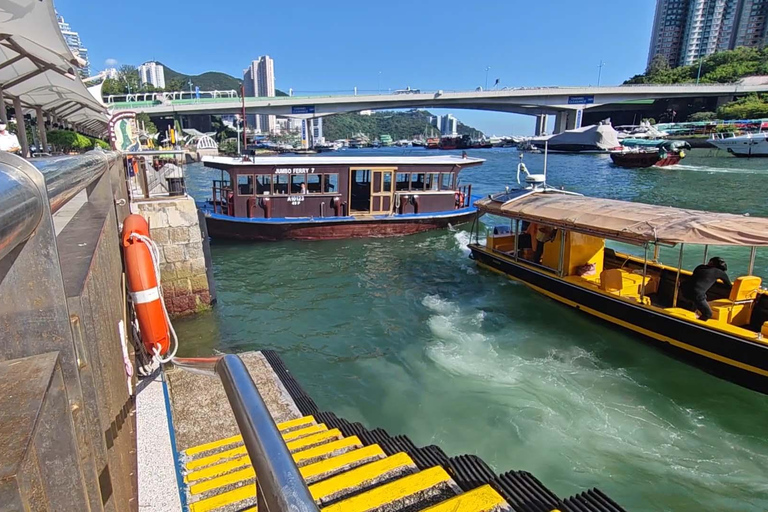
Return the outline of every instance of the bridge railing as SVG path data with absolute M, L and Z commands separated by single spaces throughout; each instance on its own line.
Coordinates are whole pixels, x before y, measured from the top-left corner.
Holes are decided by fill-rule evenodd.
M 0 347 L 0 442 L 0 503 L 9 510 L 130 510 L 137 491 L 131 477 L 136 471 L 131 392 L 134 381 L 126 375 L 125 362 L 130 356 L 127 342 L 121 254 L 118 245 L 118 225 L 129 212 L 121 156 L 114 152 L 93 151 L 83 155 L 28 160 L 0 151 L 0 316 L 3 326 Z
M 272 512 L 284 511 L 307 512 L 318 510 L 309 490 L 267 407 L 245 365 L 238 355 L 230 355 L 208 358 L 174 358 L 173 364 L 186 370 L 219 377 L 223 385 L 256 475 L 257 510 Z

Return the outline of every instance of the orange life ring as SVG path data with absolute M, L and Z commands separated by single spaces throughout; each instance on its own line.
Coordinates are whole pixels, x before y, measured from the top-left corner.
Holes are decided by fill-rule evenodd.
M 127 276 L 128 288 L 137 316 L 143 344 L 149 355 L 154 355 L 156 350 L 161 356 L 166 354 L 170 347 L 169 325 L 166 319 L 159 287 L 149 246 L 133 235 L 139 235 L 149 238 L 149 228 L 147 222 L 142 216 L 134 214 L 125 218 L 122 234 L 122 243 Z

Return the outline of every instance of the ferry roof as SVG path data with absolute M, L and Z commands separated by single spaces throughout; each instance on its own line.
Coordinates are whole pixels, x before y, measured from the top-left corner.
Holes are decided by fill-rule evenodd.
M 586 233 L 604 238 L 638 244 L 650 243 L 747 246 L 768 246 L 768 219 L 743 215 L 707 212 L 600 198 L 552 193 L 537 193 L 503 203 L 486 198 L 474 203 L 482 212 L 549 225 L 559 228 Z
M 252 166 L 296 166 L 319 165 L 348 165 L 361 166 L 365 165 L 380 166 L 415 165 L 451 165 L 466 166 L 482 164 L 485 160 L 479 158 L 463 157 L 456 155 L 438 156 L 343 156 L 319 157 L 296 156 L 292 157 L 256 157 L 244 161 L 240 158 L 234 157 L 207 156 L 201 159 L 204 164 L 219 168 L 223 167 Z

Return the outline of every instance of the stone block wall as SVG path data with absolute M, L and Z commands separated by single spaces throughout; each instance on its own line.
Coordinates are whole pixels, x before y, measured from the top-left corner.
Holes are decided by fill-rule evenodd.
M 169 315 L 176 317 L 195 313 L 211 308 L 211 296 L 206 271 L 203 243 L 196 207 L 192 198 L 184 197 L 143 200 L 134 203 L 139 213 L 148 220 L 150 227 L 150 235 L 160 248 L 161 258 L 161 275 L 163 292 Z

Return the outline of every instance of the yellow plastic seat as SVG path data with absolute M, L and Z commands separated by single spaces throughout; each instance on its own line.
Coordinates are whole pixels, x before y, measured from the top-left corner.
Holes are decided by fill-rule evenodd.
M 754 276 L 741 276 L 734 281 L 729 297 L 726 299 L 720 299 L 708 302 L 713 312 L 713 318 L 721 322 L 738 326 L 747 324 L 750 318 L 752 302 L 756 299 L 762 282 L 760 277 Z

